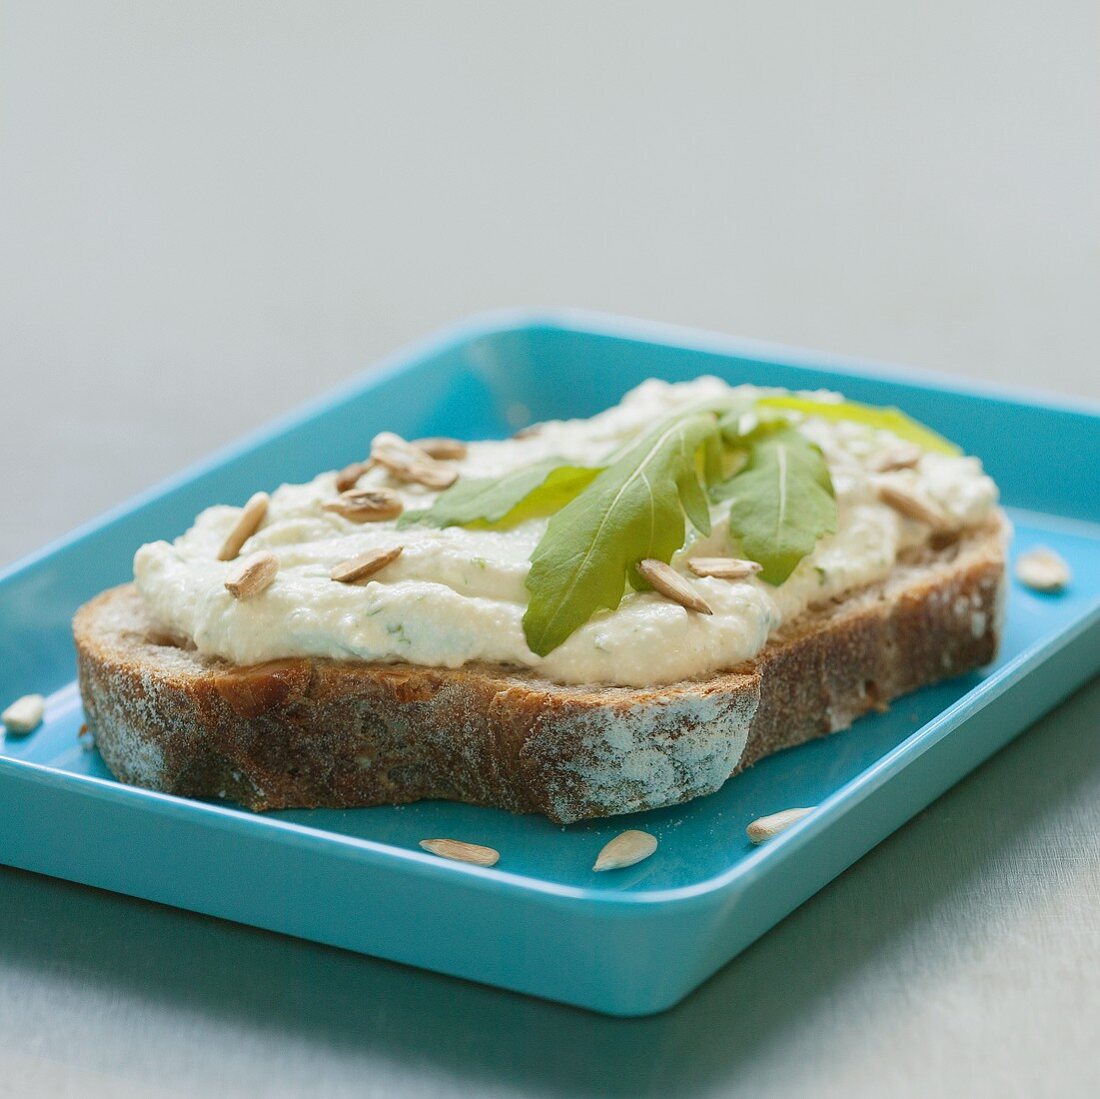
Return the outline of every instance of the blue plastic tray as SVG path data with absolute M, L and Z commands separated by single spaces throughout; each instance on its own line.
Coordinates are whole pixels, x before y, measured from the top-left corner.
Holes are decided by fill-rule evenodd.
M 48 694 L 47 722 L 28 738 L 8 738 L 0 762 L 0 860 L 8 864 L 615 1014 L 644 1014 L 666 1009 L 1096 671 L 1100 654 L 1100 413 L 1058 406 L 1045 397 L 1010 395 L 774 347 L 595 316 L 508 316 L 478 319 L 398 356 L 361 379 L 24 561 L 0 576 L 0 700 L 34 691 Z M 728 379 L 801 388 L 834 387 L 859 400 L 898 405 L 983 457 L 1011 510 L 1018 551 L 1041 541 L 1059 550 L 1074 568 L 1074 583 L 1062 596 L 1041 596 L 1012 585 L 1003 653 L 994 668 L 901 699 L 888 714 L 861 719 L 852 730 L 767 759 L 716 794 L 675 809 L 564 828 L 541 819 L 437 801 L 399 808 L 252 813 L 121 786 L 77 739 L 81 716 L 68 623 L 76 606 L 103 588 L 128 579 L 135 547 L 183 531 L 198 510 L 358 459 L 374 431 L 497 437 L 532 419 L 593 414 L 649 375 L 684 380 L 706 371 Z M 632 825 L 658 834 L 659 853 L 633 868 L 596 876 L 589 867 L 607 838 Z M 450 835 L 490 844 L 503 853 L 496 869 L 440 861 L 417 849 L 418 839 Z M 806 820 L 761 849 L 747 844 L 744 826 L 761 814 L 796 805 L 820 805 Z

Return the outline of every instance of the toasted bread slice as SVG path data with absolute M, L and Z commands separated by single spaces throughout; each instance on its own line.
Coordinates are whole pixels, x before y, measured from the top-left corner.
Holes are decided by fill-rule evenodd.
M 667 806 L 715 791 L 734 773 L 771 753 L 849 726 L 855 718 L 923 685 L 979 667 L 994 658 L 998 641 L 1007 523 L 998 512 L 987 524 L 940 544 L 905 553 L 887 580 L 809 611 L 772 638 L 758 657 L 721 675 L 652 688 L 558 686 L 522 669 L 471 664 L 457 669 L 297 658 L 240 668 L 181 646 L 158 630 L 132 584 L 107 591 L 81 608 L 74 621 L 81 692 L 100 753 L 121 781 L 186 796 L 227 798 L 256 810 L 289 807 L 354 807 L 441 798 L 544 814 L 559 823 Z

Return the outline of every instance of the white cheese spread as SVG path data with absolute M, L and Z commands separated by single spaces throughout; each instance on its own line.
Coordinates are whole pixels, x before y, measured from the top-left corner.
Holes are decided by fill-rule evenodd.
M 243 665 L 293 655 L 455 667 L 474 662 L 521 666 L 559 683 L 661 684 L 716 672 L 756 655 L 779 626 L 814 604 L 888 576 L 900 550 L 924 542 L 930 529 L 878 501 L 869 464 L 876 454 L 899 446 L 896 436 L 853 423 L 807 418 L 797 426 L 823 449 L 832 477 L 839 509 L 837 533 L 823 538 L 783 585 L 775 588 L 755 578 L 735 581 L 696 577 L 686 570 L 687 556 L 737 555 L 725 522 L 726 505 L 713 508 L 713 533 L 706 538 L 694 531 L 671 563 L 695 585 L 715 613 L 695 614 L 653 592 L 627 592 L 617 610 L 599 612 L 548 655 L 539 658 L 526 644 L 522 627 L 530 556 L 545 529 L 546 519 L 530 520 L 502 532 L 411 525 L 397 531 L 394 521 L 355 523 L 322 507 L 337 496 L 334 472 L 323 473 L 306 485 L 283 485 L 272 494 L 265 524 L 243 545 L 242 556 L 266 549 L 279 559 L 276 582 L 252 600 L 235 600 L 223 586 L 234 565 L 217 560 L 218 552 L 241 509 L 219 505 L 201 512 L 191 529 L 171 543 L 160 541 L 140 547 L 134 565 L 136 583 L 153 616 L 170 631 L 192 640 L 199 651 Z M 454 463 L 461 477 L 490 478 L 553 456 L 579 465 L 598 465 L 609 453 L 671 412 L 701 399 L 766 392 L 746 386 L 733 389 L 715 377 L 683 383 L 646 381 L 614 407 L 590 419 L 550 422 L 528 437 L 470 444 L 466 458 Z M 925 452 L 916 467 L 885 475 L 925 496 L 962 527 L 978 525 L 996 504 L 997 490 L 975 458 Z M 350 558 L 400 543 L 404 553 L 367 584 L 343 584 L 330 580 L 332 567 Z M 382 484 L 399 492 L 408 509 L 428 506 L 436 494 L 418 485 L 398 485 L 376 466 L 361 478 L 359 488 Z

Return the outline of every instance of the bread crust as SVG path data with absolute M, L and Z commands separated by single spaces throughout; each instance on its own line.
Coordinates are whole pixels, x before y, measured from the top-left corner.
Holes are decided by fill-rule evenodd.
M 354 807 L 442 798 L 546 815 L 561 823 L 676 804 L 717 790 L 731 774 L 778 750 L 848 727 L 855 718 L 923 685 L 979 667 L 994 659 L 999 639 L 1007 523 L 999 512 L 988 523 L 949 542 L 905 554 L 887 580 L 811 610 L 771 639 L 759 656 L 723 674 L 652 688 L 558 685 L 521 669 L 476 664 L 453 669 L 294 657 L 242 669 L 181 646 L 157 628 L 132 584 L 108 590 L 82 607 L 74 618 L 80 689 L 98 749 L 119 780 L 184 796 L 228 798 L 254 810 L 293 807 Z

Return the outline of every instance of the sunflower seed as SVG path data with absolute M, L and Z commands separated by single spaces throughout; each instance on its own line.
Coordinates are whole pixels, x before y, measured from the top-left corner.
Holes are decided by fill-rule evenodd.
M 267 589 L 273 582 L 278 572 L 279 562 L 273 553 L 262 552 L 253 555 L 243 561 L 224 583 L 225 588 L 235 599 L 242 600 L 252 598 Z
M 227 561 L 236 559 L 244 543 L 258 530 L 268 511 L 269 497 L 265 492 L 258 492 L 252 496 L 244 506 L 234 526 L 227 537 L 218 555 L 218 560 Z
M 430 457 L 439 460 L 458 460 L 464 458 L 467 453 L 467 444 L 459 440 L 446 437 L 429 437 L 413 440 L 410 445 L 415 447 L 422 451 Z
M 346 466 L 336 474 L 335 485 L 337 491 L 343 493 L 355 487 L 359 479 L 373 466 L 374 462 L 369 459 L 365 461 L 354 462 Z
M 709 605 L 692 587 L 687 580 L 666 563 L 656 559 L 644 559 L 636 565 L 639 574 L 659 593 L 690 610 L 709 615 L 713 613 Z
M 1021 555 L 1017 560 L 1015 570 L 1017 579 L 1023 584 L 1031 589 L 1043 592 L 1058 592 L 1064 589 L 1072 579 L 1072 573 L 1066 561 L 1052 549 L 1044 546 L 1037 546 Z
M 399 496 L 393 491 L 383 488 L 351 489 L 342 493 L 338 500 L 326 502 L 322 505 L 324 510 L 336 513 L 350 521 L 358 523 L 391 520 L 401 515 L 404 506 Z
M 433 462 L 430 464 L 416 463 L 403 472 L 393 474 L 400 479 L 421 484 L 433 490 L 441 491 L 451 486 L 458 478 L 458 472 Z
M 696 576 L 726 579 L 742 579 L 760 572 L 763 566 L 758 563 L 741 559 L 717 557 L 711 558 L 700 557 L 689 559 L 687 563 L 689 568 Z
M 389 549 L 376 549 L 357 557 L 343 561 L 334 567 L 330 574 L 332 580 L 342 583 L 354 583 L 374 575 L 402 554 L 403 546 L 397 546 Z
M 894 510 L 907 517 L 926 524 L 936 531 L 950 530 L 953 525 L 950 515 L 933 502 L 907 488 L 895 483 L 883 481 L 878 484 L 877 489 L 878 498 Z
M 45 699 L 41 694 L 30 694 L 21 697 L 9 705 L 0 716 L 0 720 L 9 734 L 26 734 L 38 727 L 44 717 Z
M 760 844 L 786 830 L 813 811 L 815 807 L 789 809 L 756 819 L 747 826 L 746 832 L 749 839 L 753 844 Z
M 372 442 L 371 457 L 384 466 L 391 475 L 401 481 L 420 483 L 432 489 L 441 490 L 450 486 L 458 478 L 457 470 L 438 462 L 424 451 L 392 432 L 382 432 Z
M 407 440 L 393 432 L 384 431 L 379 433 L 371 440 L 371 459 L 387 466 L 406 464 L 410 462 L 427 460 L 430 456 Z
M 903 444 L 880 452 L 872 456 L 867 463 L 867 468 L 872 471 L 881 473 L 916 467 L 919 463 L 923 453 L 920 448 L 912 444 Z
M 495 865 L 500 857 L 499 852 L 492 848 L 450 839 L 426 839 L 418 842 L 421 848 L 440 857 L 456 861 L 466 862 L 487 867 Z
M 636 864 L 653 854 L 659 844 L 656 837 L 649 833 L 637 830 L 628 830 L 621 833 L 606 844 L 599 853 L 593 867 L 594 871 L 599 872 L 621 868 Z

